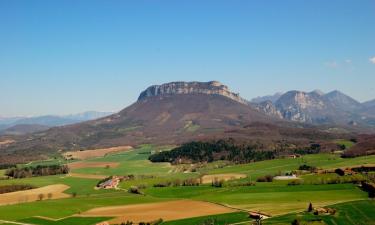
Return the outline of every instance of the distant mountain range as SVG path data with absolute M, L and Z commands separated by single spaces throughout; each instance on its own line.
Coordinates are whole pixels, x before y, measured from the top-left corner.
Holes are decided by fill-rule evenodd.
M 96 119 L 107 116 L 114 113 L 108 112 L 87 111 L 87 112 L 62 116 L 52 115 L 41 116 L 31 117 L 0 117 L 0 134 L 8 134 L 17 135 L 30 133 L 45 130 L 51 127 L 62 126 L 86 121 Z
M 348 125 L 375 126 L 375 100 L 363 103 L 361 103 L 339 91 L 335 90 L 326 94 L 317 90 L 312 92 L 294 91 L 290 91 L 283 94 L 282 95 L 278 94 L 271 96 L 259 97 L 252 100 L 249 104 L 256 108 L 260 111 L 268 115 L 276 118 L 289 120 L 298 122 L 314 124 L 333 124 Z

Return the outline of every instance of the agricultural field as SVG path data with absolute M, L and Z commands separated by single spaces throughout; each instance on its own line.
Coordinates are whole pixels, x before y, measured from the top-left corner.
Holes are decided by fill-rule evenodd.
M 289 180 L 275 180 L 271 182 L 256 182 L 259 176 L 285 174 L 298 169 L 300 165 L 309 165 L 322 169 L 331 169 L 361 165 L 375 164 L 375 156 L 370 156 L 344 159 L 334 154 L 324 154 L 306 155 L 300 158 L 290 158 L 270 160 L 246 164 L 235 164 L 224 161 L 219 161 L 196 165 L 189 164 L 181 165 L 172 165 L 168 163 L 151 163 L 147 158 L 155 152 L 169 150 L 165 148 L 156 148 L 150 145 L 145 145 L 130 151 L 110 153 L 104 156 L 80 160 L 69 161 L 59 158 L 38 162 L 32 162 L 31 165 L 44 165 L 54 163 L 71 165 L 71 170 L 69 174 L 25 178 L 19 179 L 6 179 L 0 180 L 0 185 L 23 184 L 32 185 L 36 187 L 33 191 L 52 185 L 59 185 L 66 188 L 62 190 L 64 197 L 59 199 L 50 198 L 36 199 L 25 202 L 0 206 L 0 220 L 34 224 L 68 224 L 95 224 L 104 220 L 113 223 L 120 223 L 129 220 L 150 222 L 162 217 L 166 225 L 202 224 L 213 220 L 217 224 L 251 223 L 247 212 L 256 212 L 271 217 L 263 221 L 267 224 L 276 224 L 285 222 L 297 216 L 302 218 L 311 216 L 303 214 L 310 202 L 316 207 L 323 207 L 333 205 L 340 213 L 336 215 L 344 215 L 346 202 L 357 202 L 365 204 L 373 204 L 368 200 L 368 194 L 360 189 L 356 184 L 345 182 L 349 175 L 340 177 L 336 174 L 316 174 L 312 173 L 302 174 L 298 177 L 298 185 L 291 185 Z M 99 189 L 95 188 L 100 180 L 109 176 L 128 176 L 132 178 L 122 180 L 116 189 Z M 341 178 L 342 182 L 330 184 L 321 180 L 328 181 Z M 366 208 L 359 205 L 357 209 L 367 216 Z M 137 187 L 137 193 L 132 193 L 128 191 Z M 220 185 L 214 186 L 215 181 L 221 180 Z M 358 179 L 365 179 L 363 175 L 357 174 Z M 185 211 L 189 204 L 193 210 Z M 333 217 L 335 222 L 341 219 Z
M 312 213 L 304 212 L 276 217 L 265 220 L 265 224 L 276 224 L 280 225 L 285 224 L 291 224 L 292 221 L 296 220 L 303 224 L 311 224 L 313 221 L 317 224 L 324 224 L 333 225 L 337 224 L 344 225 L 371 225 L 375 224 L 375 202 L 372 200 L 364 200 L 362 201 L 358 201 L 342 203 L 334 205 L 328 206 L 329 207 L 337 210 L 337 213 L 334 215 L 313 215 Z

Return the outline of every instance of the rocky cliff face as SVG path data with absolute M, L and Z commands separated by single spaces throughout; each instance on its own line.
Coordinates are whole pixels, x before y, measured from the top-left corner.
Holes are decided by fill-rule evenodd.
M 322 124 L 345 124 L 349 125 L 360 124 L 365 124 L 369 125 L 374 124 L 375 113 L 365 111 L 365 104 L 362 104 L 350 97 L 338 91 L 333 91 L 326 94 L 318 90 L 310 92 L 294 91 L 290 91 L 280 96 L 276 102 L 266 101 L 259 103 L 252 103 L 252 105 L 260 111 L 268 115 L 293 121 L 305 123 Z
M 237 94 L 230 91 L 228 87 L 224 85 L 217 81 L 211 81 L 209 82 L 173 82 L 160 85 L 154 85 L 148 88 L 139 95 L 138 101 L 141 101 L 149 97 L 156 96 L 170 95 L 185 94 L 200 94 L 215 95 L 219 95 L 224 96 L 242 104 L 247 104 L 247 101 L 243 99 Z
M 251 105 L 257 109 L 257 110 L 262 112 L 267 115 L 270 116 L 277 118 L 282 119 L 284 118 L 282 114 L 276 107 L 273 103 L 274 102 L 267 100 L 269 101 L 266 101 L 258 103 L 252 103 Z

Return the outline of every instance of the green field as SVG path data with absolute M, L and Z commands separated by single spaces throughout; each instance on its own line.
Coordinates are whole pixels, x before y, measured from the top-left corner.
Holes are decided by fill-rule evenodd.
M 345 149 L 348 149 L 355 145 L 355 143 L 349 140 L 344 140 L 340 139 L 342 140 L 338 140 L 334 142 L 337 143 L 337 144 L 345 146 Z
M 300 212 L 305 210 L 309 202 L 313 202 L 315 206 L 322 206 L 367 199 L 367 194 L 351 183 L 325 184 L 313 184 L 323 179 L 338 179 L 338 174 L 309 174 L 301 176 L 302 183 L 298 185 L 288 185 L 289 181 L 275 181 L 268 183 L 257 182 L 254 186 L 238 186 L 242 183 L 254 182 L 257 177 L 268 174 L 275 175 L 297 170 L 300 165 L 305 164 L 326 169 L 371 163 L 375 163 L 375 156 L 371 156 L 345 159 L 333 154 L 306 155 L 301 158 L 293 159 L 278 159 L 246 164 L 236 165 L 223 161 L 204 164 L 196 168 L 195 172 L 188 172 L 195 165 L 185 165 L 173 166 L 167 163 L 151 163 L 147 159 L 156 149 L 148 145 L 132 151 L 108 155 L 104 157 L 86 160 L 90 162 L 119 162 L 120 166 L 113 168 L 85 168 L 73 170 L 72 172 L 86 174 L 121 175 L 135 174 L 135 179 L 120 182 L 120 190 L 95 190 L 94 186 L 98 183 L 98 179 L 85 179 L 61 175 L 18 179 L 0 180 L 0 185 L 17 184 L 29 184 L 39 187 L 54 184 L 65 184 L 71 187 L 65 192 L 71 194 L 75 193 L 76 197 L 54 200 L 48 200 L 5 206 L 0 206 L 0 219 L 14 221 L 21 221 L 38 224 L 66 224 L 66 220 L 54 221 L 45 220 L 32 217 L 40 216 L 58 219 L 79 214 L 84 211 L 98 207 L 157 202 L 178 199 L 189 199 L 205 201 L 231 206 L 243 210 L 259 211 L 272 216 L 266 223 L 282 222 L 288 220 Z M 179 179 L 197 178 L 203 174 L 222 174 L 225 173 L 237 173 L 246 174 L 247 178 L 225 182 L 223 187 L 217 188 L 210 185 L 167 187 L 159 188 L 152 185 Z M 248 214 L 239 212 L 215 216 L 217 224 L 234 223 L 246 221 Z M 163 222 L 163 224 L 179 225 L 201 223 L 213 216 Z M 146 189 L 141 190 L 145 195 L 130 194 L 125 190 L 132 186 L 142 186 Z M 49 161 L 33 162 L 32 165 L 63 163 L 65 162 L 57 158 Z M 91 224 L 95 222 L 87 219 L 73 217 L 74 224 Z M 339 179 L 347 179 L 346 175 Z M 344 212 L 344 208 L 339 210 Z
M 319 224 L 337 225 L 335 224 L 346 225 L 371 225 L 375 224 L 375 202 L 370 200 L 365 201 L 359 201 L 336 204 L 328 207 L 335 208 L 337 211 L 335 215 L 328 215 L 316 216 L 310 213 L 304 212 L 296 214 L 290 214 L 265 220 L 264 224 L 280 224 L 278 225 L 287 224 L 291 224 L 292 221 L 296 219 L 300 221 L 301 224 L 309 224 L 313 221 L 323 221 Z
M 248 213 L 242 212 L 237 212 L 239 213 L 234 213 L 222 214 L 211 216 L 198 217 L 180 220 L 163 222 L 162 225 L 186 225 L 201 224 L 205 222 L 206 221 L 215 221 L 215 225 L 225 225 L 227 224 L 249 222 L 251 221 L 248 216 Z
M 21 220 L 18 222 L 23 222 L 32 224 L 45 225 L 91 225 L 100 222 L 110 219 L 111 218 L 103 217 L 95 217 L 89 218 L 75 217 L 72 217 L 68 218 L 54 221 L 52 220 L 48 220 L 40 218 L 30 218 Z

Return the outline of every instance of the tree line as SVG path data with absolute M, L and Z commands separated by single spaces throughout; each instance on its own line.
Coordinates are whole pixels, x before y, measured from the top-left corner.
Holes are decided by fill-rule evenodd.
M 219 139 L 221 140 L 209 142 L 195 141 L 187 143 L 170 151 L 161 152 L 150 156 L 149 160 L 153 162 L 162 162 L 181 163 L 185 163 L 210 162 L 218 160 L 226 160 L 238 163 L 247 163 L 253 161 L 259 161 L 263 160 L 272 159 L 276 157 L 275 151 L 260 151 L 256 149 L 256 146 L 245 144 L 238 145 L 231 139 L 225 140 Z
M 16 178 L 24 178 L 38 176 L 44 176 L 61 174 L 65 174 L 69 173 L 69 169 L 67 165 L 39 165 L 35 167 L 23 167 L 11 168 L 7 170 L 6 169 L 5 175 L 9 177 Z

